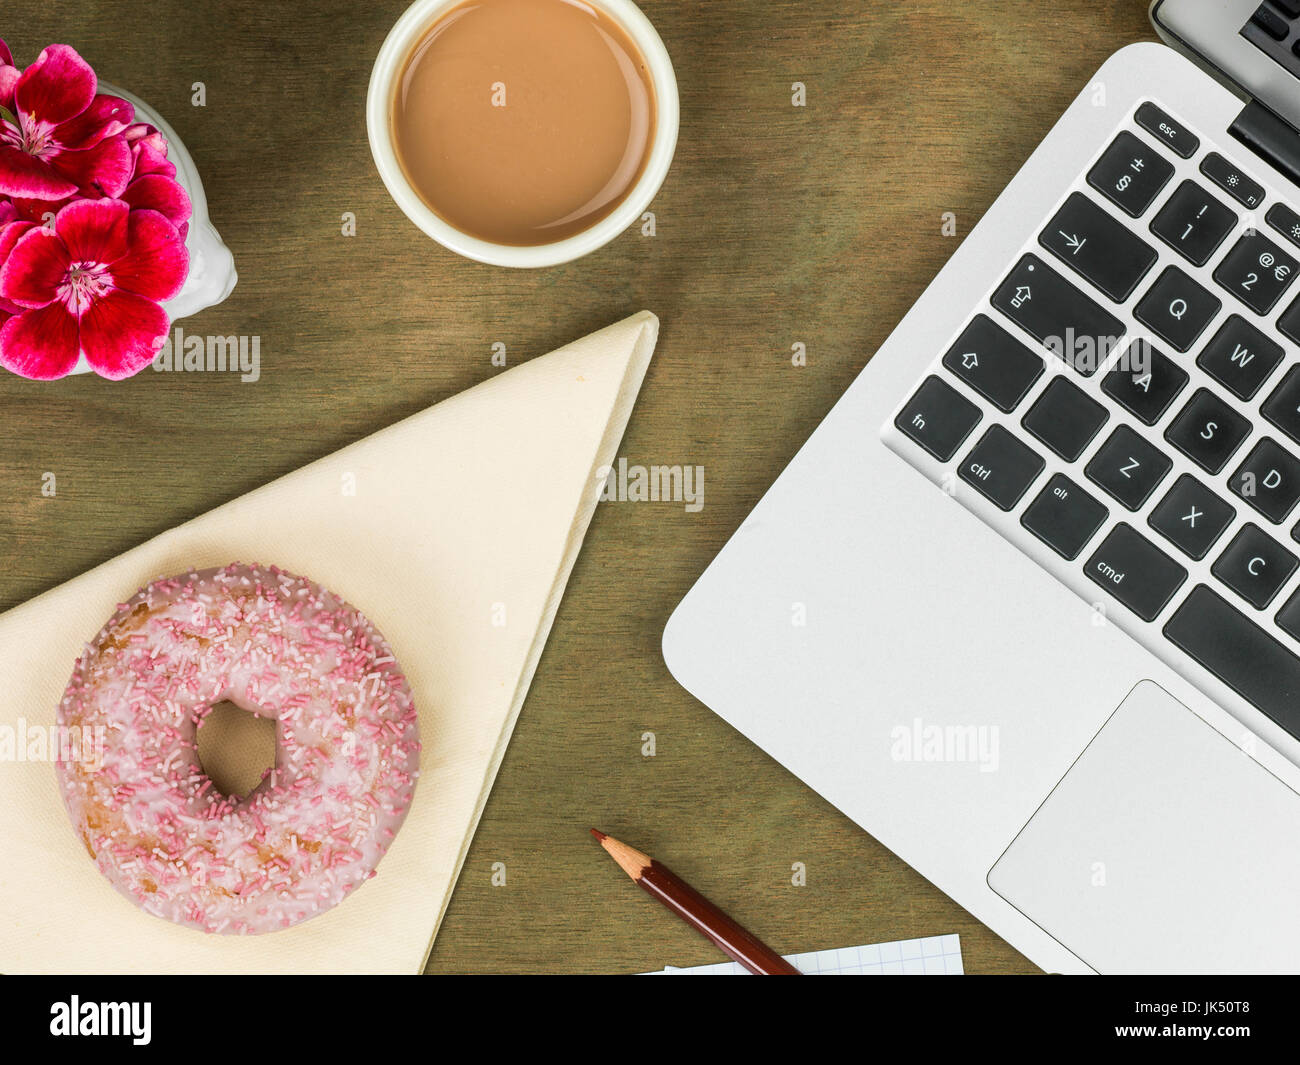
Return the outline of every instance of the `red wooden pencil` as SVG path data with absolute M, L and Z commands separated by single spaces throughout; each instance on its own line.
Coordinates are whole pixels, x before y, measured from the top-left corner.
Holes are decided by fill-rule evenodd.
M 592 828 L 591 833 L 627 874 L 648 893 L 713 942 L 725 953 L 753 973 L 761 975 L 800 975 L 799 971 L 660 863 L 624 843 Z

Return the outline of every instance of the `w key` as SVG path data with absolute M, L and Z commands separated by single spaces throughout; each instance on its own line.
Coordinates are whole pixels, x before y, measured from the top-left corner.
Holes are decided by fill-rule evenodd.
M 1116 302 L 1124 302 L 1158 259 L 1155 250 L 1085 196 L 1076 192 L 1071 195 L 1039 236 L 1039 243 Z

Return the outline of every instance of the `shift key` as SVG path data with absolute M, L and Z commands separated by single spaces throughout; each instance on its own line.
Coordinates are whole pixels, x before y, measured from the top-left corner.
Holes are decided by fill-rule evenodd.
M 991 297 L 992 305 L 1042 343 L 1045 347 L 1082 374 L 1090 377 L 1103 364 L 1126 331 L 1122 322 L 1033 254 L 1025 254 Z
M 1090 578 L 1146 622 L 1154 620 L 1186 579 L 1187 573 L 1183 567 L 1151 544 L 1128 524 L 1122 523 L 1115 527 L 1085 564 L 1085 571 Z

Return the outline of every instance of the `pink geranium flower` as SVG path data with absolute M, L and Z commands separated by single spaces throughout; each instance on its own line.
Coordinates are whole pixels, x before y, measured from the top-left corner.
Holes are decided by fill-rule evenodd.
M 14 65 L 8 48 L 0 41 L 0 144 L 0 194 L 35 200 L 61 201 L 75 195 L 117 197 L 124 191 L 132 173 L 133 158 L 124 133 L 134 120 L 134 108 L 125 100 L 96 92 L 97 78 L 89 65 L 68 45 L 52 45 L 44 49 L 33 64 L 20 73 Z
M 130 377 L 152 361 L 168 329 L 168 317 L 158 303 L 177 295 L 188 272 L 188 255 L 177 228 L 156 210 L 132 208 L 121 199 L 78 200 L 60 209 L 51 228 L 18 219 L 0 229 L 0 301 L 18 310 L 0 326 L 0 365 L 27 378 L 49 380 L 69 374 L 83 354 L 96 373 L 114 380 Z

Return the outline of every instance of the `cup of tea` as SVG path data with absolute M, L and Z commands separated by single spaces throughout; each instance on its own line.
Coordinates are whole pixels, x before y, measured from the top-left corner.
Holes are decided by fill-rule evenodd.
M 670 56 L 652 24 L 630 0 L 417 0 L 400 18 L 383 43 L 370 77 L 366 112 L 369 143 L 382 180 L 399 207 L 425 233 L 450 250 L 479 262 L 510 267 L 542 267 L 570 261 L 601 247 L 639 220 L 664 182 L 676 147 L 679 119 L 677 87 Z

